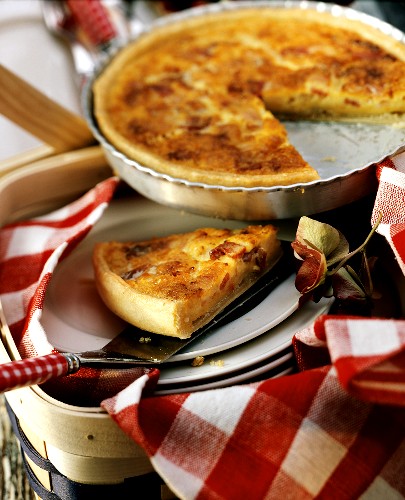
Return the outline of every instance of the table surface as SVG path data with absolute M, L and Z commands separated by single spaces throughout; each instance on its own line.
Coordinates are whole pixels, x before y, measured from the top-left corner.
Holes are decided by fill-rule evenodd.
M 7 500 L 32 500 L 35 498 L 24 471 L 18 440 L 13 433 L 5 405 L 4 396 L 0 395 L 0 446 L 2 458 L 0 462 L 0 499 Z

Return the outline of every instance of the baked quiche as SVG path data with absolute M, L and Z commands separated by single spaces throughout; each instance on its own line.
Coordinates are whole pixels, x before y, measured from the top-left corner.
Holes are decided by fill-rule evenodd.
M 276 229 L 273 225 L 255 225 L 236 230 L 203 228 L 186 233 L 167 236 L 139 242 L 100 242 L 95 245 L 93 253 L 93 264 L 97 289 L 106 306 L 129 323 L 149 332 L 182 338 L 188 338 L 252 285 L 277 262 L 282 252 Z
M 142 35 L 119 52 L 96 79 L 93 87 L 95 116 L 100 129 L 109 142 L 131 158 L 162 173 L 183 179 L 215 185 L 252 187 L 284 185 L 314 181 L 319 175 L 292 145 L 279 118 L 366 121 L 390 123 L 397 122 L 405 111 L 405 44 L 362 22 L 311 9 L 247 7 L 197 15 L 158 27 Z

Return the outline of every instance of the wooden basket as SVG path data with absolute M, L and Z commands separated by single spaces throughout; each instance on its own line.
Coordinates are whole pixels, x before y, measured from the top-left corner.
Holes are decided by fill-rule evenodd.
M 38 385 L 7 392 L 6 397 L 10 416 L 16 433 L 21 443 L 29 477 L 34 490 L 41 499 L 45 492 L 53 492 L 53 498 L 92 498 L 101 487 L 103 493 L 123 492 L 123 485 L 130 487 L 134 499 L 134 486 L 141 481 L 159 491 L 159 497 L 173 498 L 161 483 L 144 451 L 125 435 L 105 411 L 98 407 L 79 407 L 66 404 L 50 397 Z M 0 178 L 0 225 L 26 217 L 36 216 L 57 208 L 75 199 L 99 182 L 113 174 L 98 146 L 52 157 L 21 168 Z M 20 359 L 0 304 L 0 326 L 1 330 L 0 363 Z M 154 493 L 147 498 L 158 498 Z M 124 494 L 117 494 L 120 499 Z

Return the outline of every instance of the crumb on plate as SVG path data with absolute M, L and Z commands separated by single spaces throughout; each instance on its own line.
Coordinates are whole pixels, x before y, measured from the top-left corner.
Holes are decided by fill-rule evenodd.
M 200 366 L 204 363 L 205 359 L 203 356 L 196 356 L 193 360 L 191 364 L 194 368 L 196 366 Z
M 151 337 L 140 337 L 139 340 L 140 343 L 147 343 L 151 342 Z
M 211 360 L 210 363 L 211 366 L 222 367 L 224 366 L 224 361 L 222 360 Z

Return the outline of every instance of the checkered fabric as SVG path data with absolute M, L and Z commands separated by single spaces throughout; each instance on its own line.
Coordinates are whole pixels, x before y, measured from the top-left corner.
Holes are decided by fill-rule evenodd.
M 118 178 L 111 178 L 99 184 L 79 199 L 65 207 L 49 214 L 34 219 L 11 224 L 2 228 L 0 232 L 0 302 L 11 333 L 22 358 L 47 354 L 54 351 L 53 347 L 48 341 L 40 321 L 45 293 L 56 265 L 72 251 L 88 233 L 107 207 L 118 185 Z M 64 378 L 49 381 L 43 387 L 51 394 L 73 404 L 99 404 L 100 400 L 115 394 L 145 372 L 152 371 L 137 368 L 110 370 L 102 370 L 85 367 L 75 374 Z
M 78 373 L 43 386 L 53 396 L 75 404 L 89 404 L 102 398 L 102 406 L 128 435 L 146 450 L 155 469 L 181 499 L 304 499 L 405 498 L 405 324 L 403 320 L 333 316 L 324 316 L 292 339 L 301 373 L 255 383 L 199 392 L 157 397 L 151 394 L 159 375 L 158 370 L 135 369 L 122 371 L 81 369 Z M 76 202 L 47 216 L 4 227 L 0 232 L 0 300 L 22 357 L 47 353 L 53 350 L 40 323 L 42 306 L 47 284 L 57 263 L 72 251 L 102 214 L 117 186 L 117 179 L 113 178 L 100 184 Z M 377 194 L 374 218 L 381 212 L 383 224 L 380 230 L 392 247 L 402 270 L 405 254 L 403 243 L 405 215 L 405 152 L 379 165 L 380 187 Z
M 397 499 L 405 496 L 405 408 L 369 404 L 352 396 L 343 389 L 336 376 L 336 369 L 328 366 L 258 383 L 188 394 L 142 398 L 142 389 L 147 380 L 147 376 L 142 377 L 115 397 L 103 403 L 120 427 L 146 450 L 154 467 L 174 492 L 182 499 L 300 499 L 323 498 L 349 499 L 360 498 Z
M 372 217 L 372 223 L 375 223 L 379 214 L 384 215 L 378 227 L 377 231 L 386 238 L 394 252 L 403 273 L 405 274 L 405 222 L 404 218 L 405 196 L 404 178 L 405 166 L 404 153 L 397 158 L 396 163 L 392 162 L 392 166 L 397 165 L 398 171 L 394 168 L 383 168 L 381 172 L 379 186 Z

